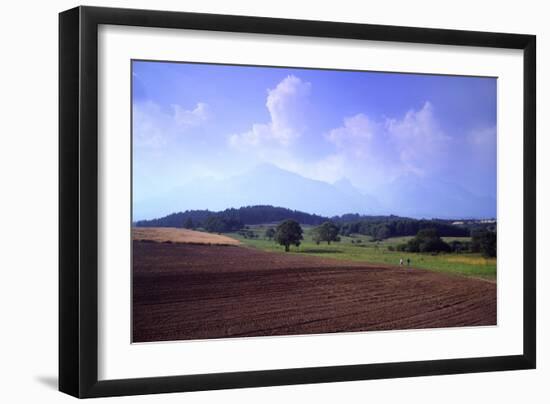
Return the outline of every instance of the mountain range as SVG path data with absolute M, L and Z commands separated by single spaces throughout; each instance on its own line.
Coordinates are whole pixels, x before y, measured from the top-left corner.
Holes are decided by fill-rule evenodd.
M 244 206 L 263 205 L 281 206 L 290 209 L 329 217 L 351 213 L 357 213 L 363 215 L 395 214 L 400 216 L 434 218 L 476 218 L 496 216 L 496 198 L 476 196 L 455 184 L 430 180 L 413 176 L 401 177 L 377 190 L 374 196 L 358 190 L 346 177 L 331 183 L 306 178 L 300 175 L 269 164 L 261 164 L 253 169 L 223 180 L 211 178 L 196 179 L 165 193 L 146 200 L 134 201 L 133 212 L 134 220 L 148 219 L 162 217 L 174 212 L 197 209 L 216 211 Z

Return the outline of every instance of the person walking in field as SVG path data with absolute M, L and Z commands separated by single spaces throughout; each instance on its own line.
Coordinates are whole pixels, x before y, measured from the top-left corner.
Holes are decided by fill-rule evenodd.
M 399 265 L 402 266 L 403 266 L 403 258 L 400 258 L 400 260 Z
M 407 261 L 407 267 L 410 267 L 411 260 L 409 259 L 411 258 L 407 258 L 406 263 Z

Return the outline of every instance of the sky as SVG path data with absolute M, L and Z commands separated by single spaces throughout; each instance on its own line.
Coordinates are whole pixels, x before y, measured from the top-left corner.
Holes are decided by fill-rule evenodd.
M 491 78 L 373 72 L 139 61 L 132 61 L 133 199 L 137 202 L 168 192 L 198 179 L 223 180 L 251 170 L 266 163 L 311 179 L 331 183 L 341 180 L 349 181 L 359 191 L 374 195 L 385 187 L 406 179 L 424 184 L 429 194 L 432 184 L 451 183 L 478 197 L 496 198 L 496 159 L 497 79 Z

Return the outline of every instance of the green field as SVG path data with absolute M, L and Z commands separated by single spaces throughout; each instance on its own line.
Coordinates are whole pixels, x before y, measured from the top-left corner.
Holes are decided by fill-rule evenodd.
M 289 254 L 308 254 L 328 258 L 341 259 L 393 265 L 398 266 L 401 258 L 406 262 L 408 257 L 411 261 L 411 267 L 475 277 L 491 280 L 496 280 L 496 258 L 484 258 L 481 254 L 473 253 L 442 253 L 435 255 L 424 253 L 408 253 L 388 250 L 388 247 L 404 243 L 412 237 L 399 237 L 391 238 L 381 241 L 372 241 L 369 236 L 355 235 L 348 237 L 341 237 L 341 242 L 333 242 L 329 245 L 325 242 L 318 245 L 312 241 L 311 234 L 312 226 L 301 226 L 304 230 L 304 239 L 299 247 L 291 247 Z M 284 254 L 284 248 L 273 241 L 265 238 L 265 230 L 271 226 L 263 225 L 248 226 L 248 230 L 255 234 L 258 238 L 246 238 L 237 233 L 229 233 L 228 236 L 238 239 L 245 245 L 269 251 L 278 251 Z M 470 238 L 450 237 L 443 239 L 447 242 L 454 240 L 464 241 Z

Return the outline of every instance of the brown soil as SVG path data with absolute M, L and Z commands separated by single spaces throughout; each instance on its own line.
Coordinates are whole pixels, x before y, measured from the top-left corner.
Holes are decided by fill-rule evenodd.
M 273 253 L 237 246 L 215 246 L 133 242 L 133 342 L 140 342 L 276 335 L 311 334 L 319 333 L 490 325 L 496 325 L 496 284 L 479 280 L 415 269 L 408 269 L 321 258 L 295 254 Z

